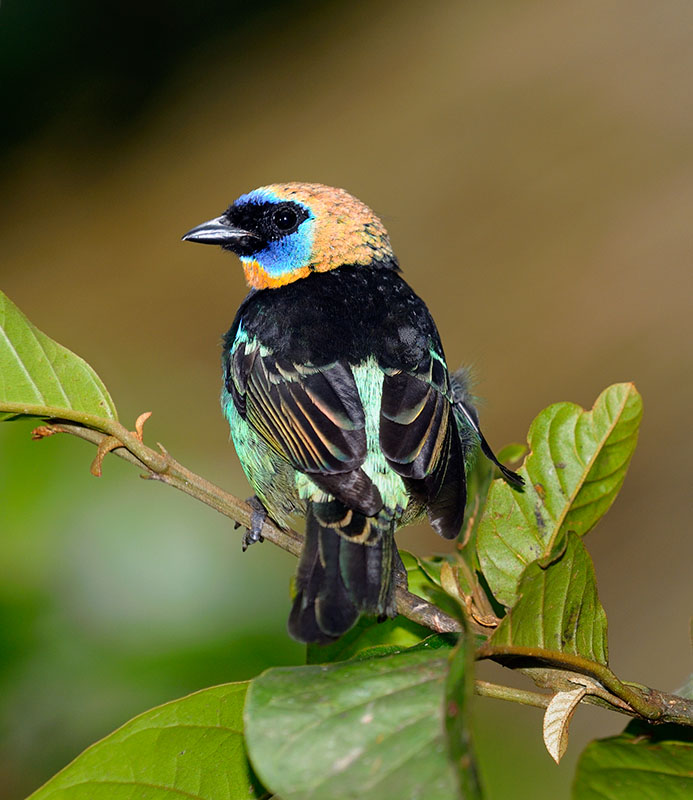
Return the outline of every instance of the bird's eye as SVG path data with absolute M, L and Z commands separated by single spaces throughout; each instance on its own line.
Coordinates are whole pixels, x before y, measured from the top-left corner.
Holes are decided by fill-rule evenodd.
M 296 213 L 292 208 L 283 207 L 274 212 L 272 219 L 275 226 L 281 231 L 287 231 L 291 229 L 296 225 L 298 218 Z

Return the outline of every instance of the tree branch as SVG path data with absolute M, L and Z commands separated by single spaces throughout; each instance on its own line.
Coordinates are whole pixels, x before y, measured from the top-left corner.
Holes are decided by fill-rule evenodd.
M 111 448 L 114 454 L 144 470 L 142 477 L 168 484 L 199 500 L 244 527 L 250 527 L 253 510 L 248 504 L 186 468 L 178 462 L 159 444 L 159 453 L 144 444 L 136 433 L 128 431 L 119 422 L 110 423 L 108 432 L 97 431 L 69 421 L 51 420 L 48 424 L 35 430 L 34 438 L 39 439 L 57 433 L 67 433 L 88 441 L 97 446 L 99 452 L 103 452 L 103 446 L 110 437 L 121 443 Z M 438 633 L 460 632 L 462 628 L 460 622 L 425 600 L 407 591 L 406 586 L 398 585 L 396 589 L 397 609 L 402 615 Z M 262 537 L 295 556 L 299 556 L 304 536 L 294 530 L 278 528 L 268 517 L 262 529 Z
M 526 674 L 539 685 L 557 692 L 574 686 L 569 679 L 572 673 L 586 675 L 598 681 L 602 688 L 582 701 L 608 707 L 626 714 L 659 723 L 670 722 L 693 727 L 693 701 L 646 687 L 621 682 L 607 667 L 579 656 L 527 647 L 493 646 L 487 643 L 478 650 L 477 659 L 492 659 Z M 54 418 L 34 431 L 33 438 L 39 439 L 58 433 L 72 434 L 97 446 L 97 455 L 91 468 L 94 475 L 100 475 L 101 462 L 109 451 L 144 470 L 142 477 L 168 484 L 199 500 L 244 527 L 250 527 L 253 510 L 249 505 L 181 465 L 159 444 L 159 453 L 142 442 L 142 425 L 148 415 L 139 417 L 134 433 L 118 422 L 75 412 L 68 421 L 62 408 L 60 418 Z M 409 592 L 403 582 L 396 586 L 397 609 L 403 616 L 438 633 L 462 632 L 463 624 L 431 603 Z M 477 694 L 545 708 L 553 695 L 531 692 L 476 680 Z M 295 556 L 300 556 L 303 536 L 294 530 L 280 528 L 267 518 L 262 529 L 262 537 Z M 19 407 L 5 409 L 19 414 L 48 416 L 45 408 Z M 488 634 L 488 630 L 469 619 L 466 624 L 473 630 Z

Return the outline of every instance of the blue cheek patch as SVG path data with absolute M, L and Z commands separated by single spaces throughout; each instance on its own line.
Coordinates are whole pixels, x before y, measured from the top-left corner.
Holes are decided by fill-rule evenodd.
M 309 208 L 303 205 L 309 215 L 308 219 L 301 223 L 298 229 L 293 233 L 271 242 L 265 249 L 250 256 L 241 256 L 241 262 L 248 262 L 255 261 L 272 277 L 277 278 L 303 268 L 309 263 L 312 255 L 314 236 L 315 220 Z M 259 189 L 239 197 L 234 204 L 238 206 L 248 204 L 263 205 L 268 203 L 279 204 L 287 201 L 268 189 Z
M 272 242 L 263 250 L 256 253 L 247 260 L 256 260 L 264 270 L 273 277 L 279 277 L 304 267 L 310 262 L 312 253 L 315 223 L 313 218 L 307 218 L 299 227 L 297 231 Z

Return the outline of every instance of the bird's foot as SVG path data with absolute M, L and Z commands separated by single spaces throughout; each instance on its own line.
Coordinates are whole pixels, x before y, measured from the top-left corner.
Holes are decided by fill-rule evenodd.
M 257 542 L 263 542 L 262 530 L 265 522 L 268 516 L 268 513 L 261 501 L 257 496 L 253 496 L 245 501 L 250 505 L 253 510 L 251 516 L 251 523 L 250 527 L 246 529 L 242 539 L 242 549 L 244 553 L 249 546 Z M 235 528 L 240 527 L 240 523 L 235 523 Z

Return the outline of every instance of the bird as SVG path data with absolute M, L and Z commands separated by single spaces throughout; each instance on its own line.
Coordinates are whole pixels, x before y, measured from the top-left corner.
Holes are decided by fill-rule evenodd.
M 385 226 L 369 207 L 345 190 L 314 183 L 291 182 L 264 186 L 242 195 L 219 216 L 194 227 L 183 236 L 184 241 L 216 245 L 239 256 L 250 289 L 223 340 L 223 381 L 221 404 L 239 460 L 254 492 L 252 521 L 243 541 L 244 548 L 261 538 L 266 517 L 285 529 L 296 518 L 305 518 L 305 536 L 297 568 L 294 597 L 288 623 L 289 635 L 303 643 L 330 644 L 352 628 L 363 614 L 382 620 L 396 616 L 395 584 L 407 579 L 394 539 L 395 530 L 427 517 L 434 531 L 447 540 L 459 536 L 466 502 L 466 474 L 480 448 L 515 486 L 522 479 L 498 462 L 481 432 L 465 372 L 449 372 L 438 330 L 424 301 L 404 281 Z

